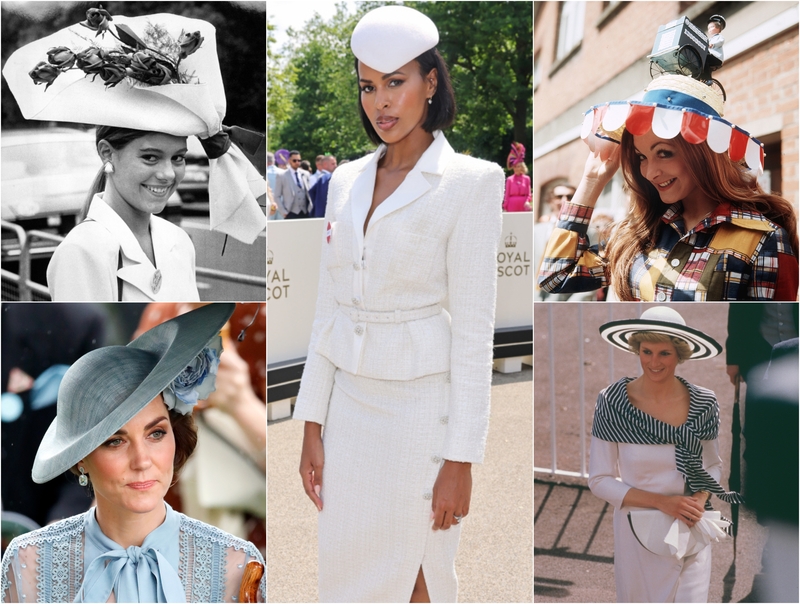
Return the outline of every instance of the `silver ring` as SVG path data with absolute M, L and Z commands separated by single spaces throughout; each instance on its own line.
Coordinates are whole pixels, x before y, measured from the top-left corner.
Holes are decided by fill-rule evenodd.
M 458 525 L 463 517 L 463 515 L 461 516 L 457 515 L 453 515 L 454 520 L 455 518 L 455 523 Z

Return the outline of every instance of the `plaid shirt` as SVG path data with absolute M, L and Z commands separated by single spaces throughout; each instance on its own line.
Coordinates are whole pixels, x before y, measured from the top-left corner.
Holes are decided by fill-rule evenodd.
M 677 202 L 669 207 L 663 216 L 655 247 L 648 253 L 641 253 L 636 256 L 630 272 L 630 282 L 634 298 L 645 301 L 766 300 L 796 301 L 799 283 L 797 258 L 785 230 L 759 213 L 734 208 L 728 203 L 722 203 L 691 230 L 686 231 L 682 215 L 683 203 Z M 538 279 L 541 289 L 553 293 L 570 293 L 592 290 L 609 285 L 610 274 L 603 246 L 591 245 L 586 235 L 593 208 L 566 202 L 562 208 L 557 225 L 547 244 Z

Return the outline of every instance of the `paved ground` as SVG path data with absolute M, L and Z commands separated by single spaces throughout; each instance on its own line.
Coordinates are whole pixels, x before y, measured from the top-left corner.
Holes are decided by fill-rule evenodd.
M 521 373 L 504 375 L 495 373 L 493 378 L 491 422 L 484 465 L 473 467 L 473 496 L 469 521 L 464 527 L 456 565 L 459 578 L 459 602 L 532 602 L 532 499 L 531 446 L 532 406 L 531 402 L 532 370 L 525 365 Z M 270 602 L 317 602 L 317 557 L 315 509 L 303 492 L 297 470 L 302 436 L 302 423 L 290 420 L 270 423 L 268 430 L 268 598 Z
M 556 468 L 581 471 L 580 423 L 580 401 L 585 400 L 586 448 L 597 393 L 612 381 L 627 375 L 638 376 L 637 357 L 611 348 L 600 339 L 597 329 L 605 321 L 637 317 L 646 306 L 631 304 L 561 304 L 535 304 L 535 333 L 534 358 L 542 360 L 536 364 L 534 394 L 535 400 L 534 461 L 536 467 L 551 468 L 553 460 L 550 420 L 553 408 L 556 414 Z M 536 602 L 614 602 L 612 508 L 585 489 L 586 481 L 579 478 L 560 478 L 537 472 L 534 487 L 535 522 L 534 591 Z M 750 592 L 755 574 L 760 570 L 760 558 L 766 534 L 749 512 L 743 510 L 740 514 L 736 563 L 733 567 L 733 541 L 714 545 L 709 602 L 738 602 Z M 730 457 L 733 390 L 726 374 L 724 354 L 713 360 L 688 362 L 679 366 L 677 373 L 691 382 L 710 388 L 716 392 L 721 408 L 721 454 L 725 468 L 723 484 L 727 485 Z M 727 304 L 674 304 L 690 325 L 702 329 L 724 344 L 726 334 Z M 555 403 L 551 408 L 550 365 L 552 359 L 555 378 Z M 714 506 L 730 518 L 730 507 L 714 498 Z M 553 321 L 553 358 L 548 343 L 551 316 Z M 584 350 L 583 366 L 579 367 L 580 341 Z M 582 398 L 579 377 L 582 373 L 584 380 Z

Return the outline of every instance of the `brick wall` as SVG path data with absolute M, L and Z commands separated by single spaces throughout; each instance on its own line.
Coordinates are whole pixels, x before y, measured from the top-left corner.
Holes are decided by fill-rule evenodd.
M 548 92 L 539 98 L 534 94 L 534 115 L 535 125 L 545 123 L 563 112 L 566 107 L 570 107 L 587 94 L 610 80 L 643 56 L 649 54 L 654 42 L 657 26 L 678 17 L 679 2 L 628 2 L 599 29 L 595 25 L 602 12 L 602 2 L 586 2 L 583 40 L 577 53 L 550 77 L 549 73 L 553 65 L 558 27 L 558 2 L 546 2 L 534 30 L 535 53 L 542 52 L 539 56 L 542 78 L 539 90 Z

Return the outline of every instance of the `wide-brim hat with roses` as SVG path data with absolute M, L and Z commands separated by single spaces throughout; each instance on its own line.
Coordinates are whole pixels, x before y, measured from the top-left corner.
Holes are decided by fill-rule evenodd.
M 154 327 L 125 346 L 108 346 L 91 351 L 76 361 L 65 374 L 58 392 L 56 417 L 49 427 L 38 449 L 32 471 L 33 482 L 44 483 L 68 470 L 119 430 L 162 392 L 166 406 L 183 414 L 190 413 L 196 401 L 204 399 L 214 390 L 216 373 L 222 348 L 219 333 L 234 311 L 235 304 L 225 303 L 204 306 Z
M 705 144 L 716 153 L 727 153 L 733 162 L 744 160 L 749 169 L 759 174 L 763 173 L 764 159 L 763 144 L 743 129 L 722 118 L 724 107 L 723 95 L 717 90 L 685 75 L 666 74 L 654 79 L 645 89 L 639 100 L 614 101 L 594 106 L 585 113 L 581 133 L 582 138 L 594 153 L 606 159 L 617 146 L 625 129 L 634 135 L 642 135 L 651 131 L 661 139 L 672 139 L 679 134 L 688 142 L 694 144 Z
M 217 53 L 215 27 L 206 21 L 170 14 L 158 14 L 136 17 L 112 16 L 102 8 L 87 10 L 87 20 L 30 43 L 15 51 L 6 62 L 3 73 L 25 119 L 111 126 L 181 136 L 198 136 L 209 156 L 210 227 L 250 244 L 266 226 L 265 215 L 257 199 L 266 193 L 266 182 L 238 146 L 257 157 L 265 153 L 263 136 L 235 127 L 222 126 L 226 111 L 226 99 Z

